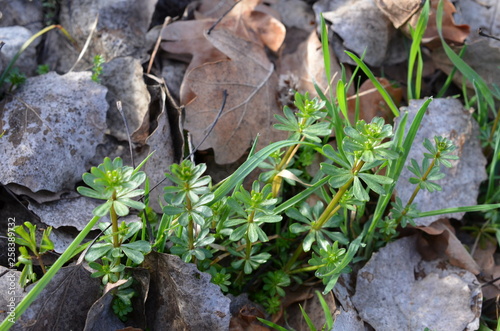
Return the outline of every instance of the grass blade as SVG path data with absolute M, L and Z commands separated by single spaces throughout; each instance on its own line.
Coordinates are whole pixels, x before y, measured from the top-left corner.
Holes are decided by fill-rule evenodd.
M 344 52 L 356 62 L 356 63 L 367 76 L 377 89 L 395 116 L 399 116 L 399 111 L 397 107 L 388 92 L 376 78 L 371 71 L 361 59 L 357 57 L 354 53 L 347 51 Z

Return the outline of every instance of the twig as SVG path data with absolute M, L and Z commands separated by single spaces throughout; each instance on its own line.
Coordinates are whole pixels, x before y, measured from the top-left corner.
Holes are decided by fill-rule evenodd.
M 479 28 L 478 30 L 478 34 L 481 36 L 493 39 L 499 41 L 500 41 L 500 38 L 490 35 L 484 32 L 483 32 L 482 28 Z
M 216 22 L 211 26 L 207 32 L 207 34 L 208 36 L 211 32 L 221 21 L 237 4 L 241 2 L 241 0 L 239 0 L 233 4 Z
M 159 35 L 157 39 L 156 43 L 152 52 L 151 56 L 146 73 L 149 74 L 151 70 L 153 63 L 159 48 L 162 38 L 162 33 L 164 29 L 172 20 L 170 16 L 167 16 L 165 19 L 161 29 L 160 30 Z
M 134 169 L 136 167 L 134 158 L 133 153 L 131 137 L 127 119 L 126 118 L 122 108 L 122 104 L 121 101 L 117 101 L 116 104 L 118 110 L 122 118 L 125 125 L 127 135 L 129 144 L 129 149 L 131 160 L 131 162 Z

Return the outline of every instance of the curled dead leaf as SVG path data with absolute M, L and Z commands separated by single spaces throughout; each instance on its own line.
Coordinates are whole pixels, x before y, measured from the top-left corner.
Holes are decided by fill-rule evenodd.
M 441 219 L 426 227 L 419 227 L 419 229 L 431 236 L 420 236 L 417 247 L 422 257 L 429 259 L 442 258 L 446 255 L 452 265 L 465 269 L 476 275 L 481 271 L 478 265 L 456 236 L 453 228 L 447 219 Z
M 213 31 L 205 37 L 217 48 L 228 56 L 230 60 L 208 63 L 192 70 L 187 76 L 185 80 L 191 90 L 196 94 L 196 98 L 186 106 L 186 115 L 185 128 L 192 133 L 193 143 L 196 147 L 205 137 L 218 116 L 222 101 L 223 91 L 226 90 L 228 94 L 226 105 L 213 130 L 200 147 L 200 149 L 214 148 L 217 163 L 224 164 L 236 161 L 250 146 L 253 139 L 260 133 L 258 148 L 285 137 L 284 133 L 274 129 L 271 125 L 275 122 L 274 115 L 280 112 L 276 99 L 277 76 L 274 71 L 274 67 L 268 59 L 264 49 L 257 43 L 243 39 L 227 30 L 222 29 Z

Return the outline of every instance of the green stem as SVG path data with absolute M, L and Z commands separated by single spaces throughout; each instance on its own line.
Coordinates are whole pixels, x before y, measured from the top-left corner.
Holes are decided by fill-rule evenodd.
M 284 268 L 284 270 L 287 274 L 291 268 L 296 261 L 303 252 L 303 246 L 301 242 L 297 247 L 292 256 L 288 261 Z
M 119 238 L 118 217 L 113 204 L 111 204 L 110 211 L 110 216 L 112 227 L 113 248 L 119 248 L 121 244 Z M 121 259 L 118 255 L 118 257 L 116 257 L 114 263 L 115 265 L 119 265 L 121 263 Z M 114 201 L 116 200 L 116 191 L 114 191 L 112 195 L 111 200 Z M 115 271 L 115 275 L 119 278 L 120 273 Z
M 409 208 L 413 202 L 421 188 L 419 184 L 417 186 L 413 192 L 404 209 L 401 216 L 397 219 L 397 224 L 400 224 L 402 218 L 407 212 Z M 436 158 L 438 158 L 440 155 L 439 151 L 436 156 L 433 160 L 424 174 L 421 179 L 421 181 L 426 181 L 429 174 L 435 165 Z
M 336 194 L 325 209 L 321 215 L 318 219 L 315 225 L 313 226 L 314 230 L 318 230 L 322 228 L 327 221 L 337 212 L 340 206 L 338 204 L 340 200 L 345 193 L 351 186 L 354 180 L 354 175 L 342 186 L 339 189 Z M 360 161 L 355 165 L 351 172 L 355 175 L 358 173 L 365 163 L 364 161 Z
M 252 244 L 250 241 L 248 233 L 248 230 L 245 235 L 246 242 L 245 257 L 246 260 L 249 260 L 251 256 L 251 252 Z M 255 210 L 253 210 L 249 216 L 248 219 L 248 224 L 253 223 L 253 222 L 255 215 Z
M 326 265 L 316 265 L 314 266 L 309 266 L 293 270 L 288 272 L 288 274 L 295 274 L 299 273 L 304 272 L 314 271 Z
M 189 217 L 187 232 L 188 230 L 188 246 L 189 250 L 195 249 L 194 248 L 194 225 L 192 217 Z M 188 211 L 191 211 L 192 207 L 192 204 L 190 199 L 187 195 L 186 197 L 186 207 Z
M 300 144 L 296 144 L 289 147 L 285 153 L 282 159 L 276 168 L 277 172 L 278 173 L 287 168 L 293 157 L 297 152 Z M 282 184 L 283 178 L 275 176 L 272 181 L 272 191 L 273 197 L 277 197 L 279 193 Z M 306 123 L 306 119 L 304 117 L 301 121 L 301 125 L 304 125 Z M 305 140 L 305 136 L 301 136 L 300 142 L 303 142 Z
M 351 186 L 354 179 L 354 175 L 342 186 L 339 189 L 328 205 L 315 223 L 312 225 L 311 230 L 319 231 L 329 219 L 337 213 L 341 206 L 338 203 L 344 194 Z M 303 252 L 303 246 L 301 243 L 296 249 L 292 256 L 285 266 L 285 272 L 289 271 L 298 258 Z M 364 161 L 360 161 L 352 168 L 352 173 L 356 175 L 358 173 L 365 163 Z
M 43 274 L 47 274 L 45 273 L 47 272 L 45 266 L 43 262 L 42 256 L 36 252 L 35 251 L 35 255 L 39 264 L 40 268 L 41 267 Z
M 111 204 L 110 211 L 110 218 L 112 223 L 112 227 L 113 247 L 118 248 L 116 247 L 120 247 L 119 237 L 118 232 L 119 234 L 118 221 L 118 215 L 117 215 L 113 204 Z M 113 192 L 112 199 L 113 202 L 116 198 L 116 192 Z
M 71 258 L 74 252 L 99 220 L 100 216 L 94 216 L 87 225 L 78 235 L 42 278 L 38 281 L 26 296 L 22 300 L 11 314 L 10 313 L 0 325 L 0 331 L 5 331 L 12 327 L 15 321 L 19 319 L 26 310 L 38 296 L 64 264 Z

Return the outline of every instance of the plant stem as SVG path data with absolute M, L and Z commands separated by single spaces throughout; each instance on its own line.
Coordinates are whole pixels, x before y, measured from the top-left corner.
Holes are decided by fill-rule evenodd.
M 329 219 L 337 213 L 341 206 L 338 203 L 344 194 L 350 187 L 354 179 L 354 175 L 342 186 L 339 189 L 328 205 L 318 219 L 312 226 L 312 230 L 319 231 Z M 290 259 L 287 263 L 284 268 L 285 272 L 289 271 L 292 266 L 298 258 L 303 252 L 303 246 L 301 243 L 297 248 Z M 363 161 L 358 161 L 352 170 L 352 174 L 357 174 L 363 166 L 365 162 Z
M 402 217 L 402 216 L 406 215 L 407 212 L 409 208 L 413 202 L 421 188 L 420 185 L 417 185 L 406 205 L 405 208 L 402 213 L 403 215 L 398 218 L 397 220 L 397 224 L 400 224 Z M 434 168 L 436 159 L 435 157 L 424 174 L 421 179 L 423 181 L 427 180 L 427 178 L 431 170 Z M 437 157 L 439 157 L 439 151 Z
M 188 230 L 188 249 L 190 250 L 194 249 L 194 226 L 192 217 L 189 217 L 187 232 Z M 192 207 L 192 204 L 190 199 L 187 195 L 186 197 L 186 209 L 190 211 L 191 211 Z
M 315 225 L 313 226 L 315 230 L 321 229 L 328 220 L 338 211 L 339 207 L 338 203 L 344 194 L 351 186 L 354 180 L 354 175 L 343 185 L 339 189 L 336 194 L 332 199 L 321 215 L 318 219 Z M 352 173 L 356 175 L 361 169 L 365 162 L 360 160 L 352 169 Z
M 45 273 L 47 272 L 45 266 L 43 262 L 42 256 L 36 252 L 35 251 L 35 255 L 39 264 L 40 268 L 41 267 L 43 274 L 47 274 Z
M 277 174 L 283 170 L 288 166 L 291 161 L 293 157 L 297 152 L 300 144 L 296 144 L 289 147 L 285 153 L 282 159 L 276 168 Z M 275 175 L 272 181 L 272 194 L 274 198 L 278 196 L 281 186 L 283 178 Z M 300 142 L 303 142 L 305 140 L 305 136 L 301 136 Z M 305 117 L 301 122 L 301 125 L 304 125 L 306 121 Z
M 297 269 L 290 271 L 289 270 L 289 274 L 295 274 L 299 273 L 304 272 L 314 271 L 325 265 L 316 265 L 314 266 L 309 266 Z
M 113 247 L 118 248 L 120 245 L 118 233 L 119 232 L 118 225 L 118 217 L 114 208 L 114 207 L 113 203 L 110 208 L 110 217 L 112 224 Z M 116 198 L 116 192 L 114 192 L 112 198 L 113 202 Z
M 301 242 L 297 247 L 292 256 L 288 261 L 284 268 L 284 270 L 287 274 L 289 272 L 291 268 L 298 258 L 304 251 L 303 250 L 303 246 Z

